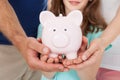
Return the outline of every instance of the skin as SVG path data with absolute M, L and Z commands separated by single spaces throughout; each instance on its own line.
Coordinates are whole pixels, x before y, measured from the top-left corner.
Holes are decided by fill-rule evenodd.
M 100 61 L 99 59 L 98 62 L 94 63 L 96 64 L 89 67 L 83 67 L 85 68 L 81 67 L 78 66 L 84 65 L 84 63 L 81 56 L 82 56 L 82 55 L 85 51 L 88 43 L 87 40 L 87 38 L 83 36 L 82 46 L 81 47 L 79 51 L 78 52 L 78 58 L 72 60 L 64 59 L 63 60 L 62 58 L 62 62 L 64 66 L 65 67 L 69 68 L 63 71 L 69 71 L 67 70 L 72 68 L 75 69 L 78 73 L 79 77 L 80 75 L 81 80 L 95 80 L 95 78 L 98 68 Z M 68 0 L 63 0 L 63 1 L 65 5 L 66 14 L 67 14 L 73 10 L 77 9 L 83 11 L 88 2 L 88 0 L 77 0 L 80 1 L 80 4 L 79 4 L 75 6 L 74 4 L 74 6 L 68 2 L 70 1 Z M 58 63 L 55 58 L 50 58 L 46 55 L 45 55 L 41 57 L 41 59 L 44 63 L 45 60 L 46 63 L 50 63 L 48 62 L 53 63 Z M 50 74 L 52 75 L 49 75 L 49 71 L 48 73 L 44 72 L 43 73 L 46 77 L 51 78 L 54 76 L 55 72 L 51 73 Z M 60 62 L 61 58 L 58 57 L 58 62 L 59 60 Z M 98 58 L 101 59 L 101 56 Z M 88 72 L 92 71 L 91 72 L 91 73 Z
M 85 47 L 87 43 L 88 42 L 84 41 L 85 42 L 83 47 L 83 51 L 77 53 L 80 54 L 82 55 L 79 55 L 77 59 L 68 61 L 67 63 L 65 59 L 63 62 L 63 64 L 69 68 L 75 69 L 80 72 L 78 72 L 78 73 L 81 78 L 81 80 L 95 80 L 96 74 L 100 64 L 102 56 L 103 56 L 103 53 L 106 47 L 120 34 L 120 22 L 119 24 L 120 18 L 120 8 L 119 8 L 117 13 L 116 15 L 110 24 L 108 24 L 107 28 L 105 30 L 99 38 L 95 39 L 91 42 L 89 47 L 88 47 L 86 51 L 85 49 L 87 48 Z M 67 15 L 70 11 L 70 8 L 74 8 L 72 7 L 71 7 L 66 11 Z M 64 0 L 64 2 L 68 2 L 65 0 Z M 55 59 L 51 60 L 54 61 L 54 60 Z M 115 29 L 114 27 L 115 25 Z M 77 62 L 78 60 L 78 64 Z M 82 61 L 83 60 L 85 61 Z
M 48 48 L 41 43 L 38 42 L 35 38 L 31 37 L 27 37 L 19 22 L 17 17 L 13 9 L 9 3 L 8 0 L 0 0 L 0 32 L 1 32 L 11 41 L 13 45 L 17 47 L 17 48 L 21 53 L 21 54 L 24 58 L 31 69 L 37 70 L 50 71 L 63 71 L 64 69 L 63 65 L 59 64 L 54 64 L 52 63 L 50 64 L 43 62 L 37 57 L 38 53 L 45 54 L 49 54 L 50 52 L 49 48 Z
M 102 54 L 103 54 L 103 53 L 105 49 L 116 37 L 120 35 L 120 22 L 119 24 L 120 18 L 120 6 L 118 10 L 118 11 L 115 17 L 114 18 L 105 30 L 100 37 L 92 41 L 89 47 L 82 56 L 82 59 L 87 61 L 85 61 L 83 66 L 82 64 L 81 67 L 90 66 L 88 65 L 93 65 L 97 60 L 98 56 L 96 55 Z M 100 53 L 97 53 L 98 52 Z
M 88 2 L 88 0 L 63 0 L 63 2 L 65 6 L 66 15 L 67 14 L 68 14 L 73 10 L 77 10 L 75 9 L 83 11 L 86 6 Z M 78 4 L 76 3 L 79 2 Z M 70 2 L 71 1 L 73 2 Z M 76 1 L 76 2 L 75 3 L 75 1 Z
M 90 45 L 87 50 L 83 53 L 82 58 L 83 61 L 84 59 L 84 62 L 80 64 L 74 65 L 74 64 L 69 66 L 69 68 L 73 68 L 74 69 L 79 68 L 80 71 L 78 72 L 80 73 L 79 76 L 82 76 L 80 77 L 85 78 L 84 76 L 87 75 L 83 73 L 88 73 L 89 78 L 91 76 L 91 72 L 90 75 L 88 71 L 92 71 L 93 77 L 93 79 L 90 79 L 90 80 L 94 80 L 95 79 L 94 77 L 96 76 L 97 71 L 99 67 L 99 65 L 101 61 L 101 59 L 103 55 L 103 53 L 106 47 L 120 34 L 120 22 L 119 24 L 120 18 L 120 6 L 116 15 L 113 20 L 112 20 L 110 24 L 108 24 L 108 26 L 99 38 L 93 40 L 90 44 Z M 83 80 L 89 80 L 88 78 Z M 115 25 L 115 29 L 114 27 Z
M 81 45 L 81 48 L 79 49 L 79 51 L 78 51 L 78 58 L 77 59 L 69 60 L 68 59 L 63 59 L 62 56 L 60 55 L 57 58 L 50 58 L 48 55 L 43 55 L 43 56 L 42 55 L 40 59 L 41 59 L 41 61 L 46 62 L 46 63 L 53 63 L 56 64 L 60 62 L 61 63 L 61 61 L 65 68 L 64 71 L 68 71 L 70 68 L 68 65 L 73 65 L 73 64 L 80 64 L 83 60 L 81 59 L 81 56 L 85 50 L 87 46 L 88 41 L 87 41 L 87 38 L 83 36 L 82 38 L 82 45 Z M 53 78 L 54 75 L 55 75 L 55 72 L 46 72 L 46 71 L 42 71 L 42 74 L 44 74 L 49 79 Z M 86 73 L 84 72 L 84 70 L 80 72 L 84 72 L 84 73 L 86 76 L 82 76 L 83 79 L 80 80 L 90 80 L 90 79 L 93 80 L 93 78 L 90 78 L 92 76 L 86 77 L 87 76 Z M 78 68 L 75 67 L 76 71 Z M 40 42 L 40 39 L 37 40 Z M 81 74 L 80 74 L 81 75 Z M 81 76 L 80 77 L 81 77 Z

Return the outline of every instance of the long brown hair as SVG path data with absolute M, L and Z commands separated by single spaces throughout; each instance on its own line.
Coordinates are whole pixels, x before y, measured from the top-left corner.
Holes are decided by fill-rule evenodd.
M 87 32 L 91 32 L 91 33 L 95 31 L 98 32 L 100 30 L 104 30 L 106 27 L 107 26 L 106 23 L 100 13 L 100 0 L 91 0 L 93 1 L 89 1 L 87 5 L 83 11 L 83 21 L 81 26 L 83 34 L 86 35 L 89 33 Z M 58 15 L 61 13 L 65 16 L 66 16 L 65 9 L 65 7 L 63 3 L 63 0 L 52 0 L 51 5 L 50 11 L 53 12 L 56 16 L 60 16 Z M 90 27 L 91 26 L 93 27 Z

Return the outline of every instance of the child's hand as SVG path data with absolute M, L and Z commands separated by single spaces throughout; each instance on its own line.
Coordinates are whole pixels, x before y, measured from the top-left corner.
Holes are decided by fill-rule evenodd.
M 61 62 L 61 56 L 59 56 L 56 58 L 51 58 L 47 55 L 41 55 L 40 58 L 41 61 L 48 63 L 57 63 Z
M 86 37 L 83 36 L 82 39 L 82 44 L 78 52 L 78 57 L 75 59 L 70 60 L 66 59 L 63 61 L 64 66 L 66 67 L 72 65 L 76 65 L 82 63 L 82 61 L 83 61 L 81 57 L 85 50 L 86 50 L 88 42 Z
M 51 72 L 55 72 L 60 71 L 58 72 L 66 71 L 66 68 L 67 70 L 69 69 L 64 67 L 63 64 L 57 63 L 57 60 L 56 59 L 54 60 L 49 59 L 48 56 L 50 54 L 39 54 L 36 56 L 38 56 L 40 61 L 43 68 L 41 71 Z M 37 40 L 41 45 L 42 43 L 42 42 L 41 38 L 38 38 Z M 54 63 L 52 62 L 56 62 L 56 64 Z M 50 63 L 47 63 L 48 62 Z
M 43 54 L 39 56 L 41 61 L 48 63 L 58 63 L 62 61 L 62 55 L 58 55 L 58 57 L 54 58 L 50 58 L 48 54 L 43 55 Z M 37 41 L 41 43 L 42 43 L 41 38 L 38 38 Z

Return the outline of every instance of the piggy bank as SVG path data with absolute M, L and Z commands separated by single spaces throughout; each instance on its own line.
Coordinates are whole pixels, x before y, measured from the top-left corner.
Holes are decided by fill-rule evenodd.
M 82 39 L 82 32 L 80 27 L 83 19 L 82 13 L 80 11 L 76 10 L 75 10 L 71 12 L 66 16 L 63 16 L 61 15 L 57 17 L 51 12 L 49 11 L 44 11 L 40 13 L 40 17 L 39 17 L 42 27 L 43 31 L 42 29 L 42 43 L 48 47 L 49 49 L 50 47 L 51 52 L 49 56 L 54 58 L 58 56 L 58 54 L 63 54 L 65 55 L 67 59 L 73 59 L 77 58 L 77 52 L 79 49 L 81 45 Z

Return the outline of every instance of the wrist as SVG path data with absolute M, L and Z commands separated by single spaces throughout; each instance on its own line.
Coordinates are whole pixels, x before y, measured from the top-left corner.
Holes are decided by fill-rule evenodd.
M 13 36 L 13 37 L 12 41 L 11 41 L 14 46 L 21 52 L 22 49 L 25 48 L 26 44 L 27 46 L 27 36 L 25 35 L 15 35 L 17 36 Z
M 81 80 L 96 80 L 94 76 L 94 78 L 90 76 L 84 75 L 85 76 L 81 76 L 80 79 Z
M 106 38 L 101 37 L 99 38 L 102 46 L 105 51 L 105 49 L 106 47 L 110 44 Z
M 78 72 L 78 74 L 80 78 L 80 80 L 96 80 L 96 77 L 90 74 L 85 73 L 83 74 L 79 74 Z

